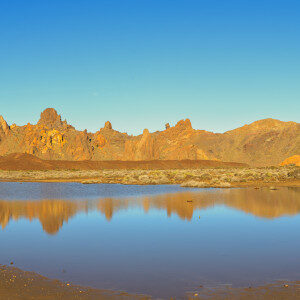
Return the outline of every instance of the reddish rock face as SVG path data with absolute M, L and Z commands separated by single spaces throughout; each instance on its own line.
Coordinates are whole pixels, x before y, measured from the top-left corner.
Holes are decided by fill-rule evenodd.
M 56 110 L 52 108 L 46 108 L 41 114 L 40 119 L 37 124 L 39 126 L 44 126 L 50 128 L 60 127 L 64 124 L 63 123 L 61 120 L 61 116 L 59 115 L 58 114 Z
M 300 124 L 295 122 L 284 122 L 272 119 L 260 120 L 248 125 L 220 134 L 193 129 L 189 119 L 181 120 L 174 126 L 166 125 L 166 130 L 150 133 L 148 129 L 144 130 L 143 134 L 136 136 L 130 136 L 112 129 L 111 123 L 107 121 L 104 127 L 95 133 L 77 130 L 66 122 L 61 120 L 61 116 L 52 108 L 48 108 L 42 112 L 37 125 L 28 124 L 24 126 L 13 125 L 9 127 L 4 119 L 0 116 L 0 156 L 16 152 L 32 154 L 40 158 L 54 160 L 181 160 L 186 159 L 199 160 L 215 160 L 246 163 L 253 166 L 277 165 L 287 158 L 300 153 Z
M 107 129 L 112 129 L 112 126 L 110 122 L 108 120 L 105 124 L 104 128 Z
M 2 116 L 0 114 L 0 133 L 1 135 L 1 130 L 3 134 L 7 135 L 9 133 L 9 129 L 10 129 L 8 125 Z
M 175 127 L 188 129 L 192 129 L 191 121 L 188 119 L 184 120 L 182 120 L 178 121 L 176 125 L 175 126 Z
M 295 155 L 290 157 L 289 157 L 283 161 L 280 165 L 283 166 L 293 164 L 293 165 L 300 166 L 300 155 Z

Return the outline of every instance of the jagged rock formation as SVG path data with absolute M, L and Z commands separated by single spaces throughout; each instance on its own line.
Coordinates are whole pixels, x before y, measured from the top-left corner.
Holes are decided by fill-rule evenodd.
M 107 129 L 112 129 L 112 126 L 110 122 L 108 120 L 105 124 L 104 128 Z
M 176 125 L 165 130 L 166 131 L 157 132 L 150 134 L 148 130 L 144 130 L 143 135 L 134 138 L 126 142 L 124 156 L 126 160 L 137 159 L 142 159 L 153 160 L 157 159 L 166 160 L 180 160 L 184 159 L 199 160 L 197 159 L 205 160 L 209 159 L 214 160 L 217 158 L 213 155 L 207 154 L 193 142 L 195 135 L 204 133 L 206 131 L 198 131 L 193 129 L 190 120 L 187 119 L 179 121 Z
M 61 117 L 56 111 L 55 109 L 51 108 L 46 108 L 41 114 L 40 119 L 37 124 L 37 126 L 51 129 L 56 128 L 67 128 L 68 126 L 66 121 L 62 122 Z
M 48 108 L 42 112 L 39 120 L 36 125 L 28 124 L 24 126 L 19 126 L 13 125 L 10 128 L 2 117 L 0 119 L 0 155 L 5 155 L 18 152 L 32 154 L 42 159 L 55 160 L 113 160 L 122 159 L 126 139 L 129 138 L 127 134 L 123 134 L 117 131 L 113 130 L 110 122 L 106 122 L 104 127 L 94 134 L 86 131 L 77 131 L 73 126 L 69 125 L 66 121 L 62 121 L 61 116 L 52 108 Z
M 8 125 L 2 116 L 0 116 L 0 136 L 2 132 L 2 135 L 7 135 L 9 132 L 9 127 Z
M 8 125 L 4 119 L 0 116 L 0 155 L 5 155 L 13 153 L 28 153 L 47 160 L 158 160 L 181 160 L 185 159 L 198 160 L 215 160 L 246 163 L 253 166 L 278 165 L 286 158 L 300 153 L 300 124 L 295 122 L 284 122 L 272 119 L 259 120 L 251 124 L 221 134 L 200 130 L 193 129 L 189 119 L 179 121 L 176 125 L 172 126 L 168 123 L 165 130 L 151 133 L 146 128 L 141 136 L 131 136 L 113 129 L 111 124 L 108 120 L 103 127 L 95 133 L 90 133 L 86 131 L 79 131 L 65 121 L 62 121 L 61 116 L 52 108 L 48 108 L 41 113 L 40 119 L 36 125 L 28 124 L 24 126 Z

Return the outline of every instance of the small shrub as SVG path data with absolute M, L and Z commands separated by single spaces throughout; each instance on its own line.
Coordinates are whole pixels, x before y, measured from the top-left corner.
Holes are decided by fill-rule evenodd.
M 195 181 L 193 180 L 189 180 L 191 181 L 187 181 L 181 184 L 182 187 L 187 187 L 200 188 L 204 188 L 208 186 L 208 184 L 204 182 Z
M 228 182 L 221 182 L 217 183 L 214 187 L 221 188 L 230 188 L 231 186 L 232 185 Z
M 300 168 L 298 168 L 292 171 L 288 172 L 287 176 L 290 178 L 295 179 L 300 179 Z

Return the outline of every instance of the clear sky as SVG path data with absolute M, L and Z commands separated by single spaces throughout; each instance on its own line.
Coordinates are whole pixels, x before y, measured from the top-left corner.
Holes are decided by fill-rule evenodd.
M 135 134 L 147 128 L 151 131 L 162 130 L 167 121 L 172 125 L 182 118 L 190 118 L 194 128 L 222 132 L 259 119 L 271 117 L 287 121 L 299 121 L 300 111 L 300 0 L 295 0 L 8 0 L 0 2 L 0 112 L 9 123 L 15 122 L 19 125 L 37 122 L 40 112 L 47 107 L 53 107 L 78 129 L 98 130 L 109 119 L 115 129 Z

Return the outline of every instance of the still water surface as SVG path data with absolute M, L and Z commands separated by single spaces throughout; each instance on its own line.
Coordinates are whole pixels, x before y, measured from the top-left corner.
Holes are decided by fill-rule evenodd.
M 1 183 L 0 189 L 0 264 L 8 264 L 11 260 L 21 269 L 34 271 L 50 277 L 103 289 L 124 290 L 133 293 L 143 293 L 158 297 L 182 296 L 188 291 L 196 290 L 200 285 L 213 287 L 222 284 L 231 284 L 235 286 L 246 286 L 271 282 L 277 280 L 300 280 L 300 188 L 281 188 L 275 191 L 267 189 L 188 189 L 175 186 L 166 186 L 83 185 L 78 183 Z

